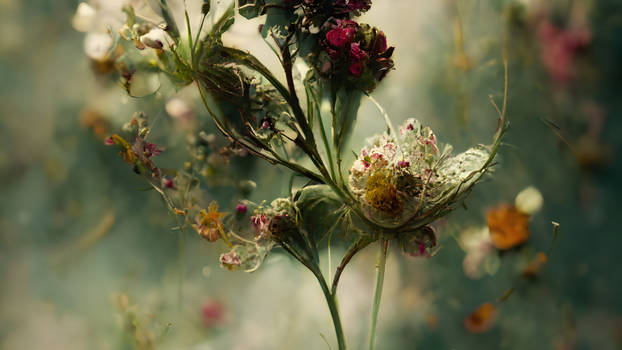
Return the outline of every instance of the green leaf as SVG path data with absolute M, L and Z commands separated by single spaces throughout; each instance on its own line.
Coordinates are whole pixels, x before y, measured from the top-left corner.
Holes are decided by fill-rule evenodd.
M 344 147 L 349 140 L 354 127 L 363 94 L 363 92 L 359 90 L 347 88 L 341 88 L 336 94 L 335 98 L 333 101 L 333 141 L 340 156 Z

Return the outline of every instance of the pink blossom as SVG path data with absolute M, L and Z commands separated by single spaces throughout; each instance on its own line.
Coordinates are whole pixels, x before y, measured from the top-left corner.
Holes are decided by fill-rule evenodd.
M 208 300 L 203 303 L 201 307 L 201 319 L 204 327 L 208 328 L 216 325 L 220 323 L 224 320 L 225 311 L 223 306 L 221 302 L 214 300 Z
M 152 155 L 156 156 L 160 155 L 161 151 L 155 144 L 149 142 L 145 142 L 144 147 L 143 145 L 145 156 L 147 157 L 151 157 Z
M 104 144 L 108 146 L 113 145 L 114 145 L 114 142 L 112 137 L 108 137 L 105 141 L 105 143 Z
M 267 233 L 269 226 L 269 221 L 264 214 L 259 214 L 261 215 L 256 215 L 251 217 L 250 219 L 254 227 L 256 232 L 256 236 L 262 237 Z
M 407 161 L 402 161 L 404 160 L 397 162 L 398 167 L 404 168 L 409 166 L 409 162 Z
M 163 181 L 164 186 L 167 188 L 173 189 L 175 186 L 173 179 L 171 179 L 165 178 Z
M 574 29 L 560 29 L 547 20 L 544 20 L 540 25 L 538 29 L 538 38 L 541 48 L 541 58 L 552 79 L 556 84 L 563 85 L 569 82 L 574 75 L 574 61 L 578 51 L 588 45 L 591 38 L 591 34 L 588 28 Z
M 242 214 L 246 213 L 247 209 L 247 206 L 245 204 L 241 203 L 238 203 L 236 207 L 236 211 L 241 214 Z

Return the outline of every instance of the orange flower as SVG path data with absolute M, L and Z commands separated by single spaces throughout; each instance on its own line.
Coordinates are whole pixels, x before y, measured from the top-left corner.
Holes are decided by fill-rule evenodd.
M 487 331 L 494 326 L 498 313 L 496 307 L 492 304 L 487 302 L 483 304 L 467 317 L 466 317 L 464 321 L 464 325 L 467 330 L 472 333 L 483 333 Z
M 490 236 L 493 244 L 497 249 L 506 250 L 513 248 L 526 242 L 530 236 L 529 225 L 529 216 L 521 212 L 514 207 L 506 204 L 503 204 L 495 208 L 489 210 L 487 214 L 487 221 L 490 232 Z
M 216 201 L 212 201 L 208 207 L 208 212 L 204 209 L 199 212 L 195 219 L 196 224 L 192 225 L 196 232 L 210 242 L 216 242 L 219 238 L 224 237 L 224 233 L 220 219 L 226 216 L 226 213 L 218 212 L 219 207 Z

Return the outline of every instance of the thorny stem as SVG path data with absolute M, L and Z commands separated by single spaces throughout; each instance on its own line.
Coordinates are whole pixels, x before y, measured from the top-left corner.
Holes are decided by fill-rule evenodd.
M 377 277 L 372 310 L 369 345 L 369 349 L 373 350 L 375 345 L 375 335 L 377 319 L 384 281 L 384 277 L 387 254 L 388 240 L 382 238 L 379 240 L 380 246 L 380 250 L 378 256 L 378 261 L 376 266 L 377 270 Z

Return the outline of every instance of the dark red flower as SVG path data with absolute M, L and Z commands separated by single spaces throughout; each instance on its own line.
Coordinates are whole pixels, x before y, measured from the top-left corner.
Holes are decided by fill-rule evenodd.
M 384 52 L 388 49 L 387 42 L 385 34 L 381 31 L 378 31 L 378 32 L 375 39 L 374 47 L 371 54 L 375 55 L 380 54 Z
M 149 142 L 145 142 L 144 146 L 144 150 L 145 156 L 149 158 L 150 157 L 153 155 L 156 156 L 160 155 L 161 151 L 155 144 Z
M 164 179 L 163 183 L 166 188 L 171 188 L 172 190 L 175 186 L 174 181 L 173 179 Z
M 362 62 L 358 61 L 360 62 L 355 62 L 350 65 L 349 70 L 352 75 L 356 77 L 359 77 L 362 73 L 363 69 L 363 65 Z
M 247 206 L 245 204 L 241 203 L 239 203 L 236 207 L 236 211 L 241 214 L 242 214 L 246 213 L 247 209 Z
M 328 44 L 336 48 L 343 48 L 350 43 L 351 43 L 355 36 L 358 25 L 356 22 L 349 20 L 339 20 L 335 28 L 331 29 L 326 35 L 326 39 Z
M 360 43 L 351 43 L 350 46 L 350 56 L 354 62 L 360 62 L 367 58 L 367 53 L 363 50 L 360 47 Z

